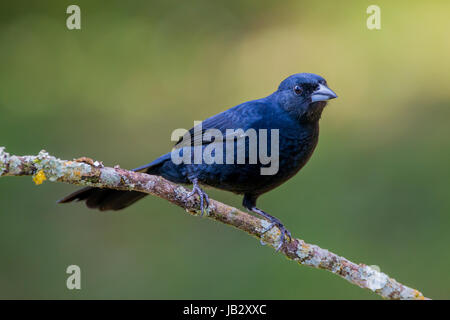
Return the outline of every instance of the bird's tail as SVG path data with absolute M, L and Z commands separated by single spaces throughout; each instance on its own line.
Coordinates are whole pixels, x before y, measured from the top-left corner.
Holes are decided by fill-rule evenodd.
M 59 203 L 67 203 L 75 201 L 85 201 L 88 208 L 97 209 L 101 211 L 114 210 L 120 210 L 126 208 L 147 195 L 147 194 L 135 191 L 127 191 L 108 189 L 104 189 L 92 187 L 87 187 L 76 191 L 57 201 Z M 148 164 L 132 170 L 138 172 L 144 172 L 155 175 L 159 175 L 159 169 L 162 164 L 170 158 L 166 155 L 163 156 Z
M 127 191 L 108 189 L 104 189 L 92 187 L 86 187 L 75 192 L 59 200 L 58 203 L 68 203 L 76 200 L 81 201 L 85 201 L 88 208 L 97 209 L 101 211 L 114 210 L 120 210 L 129 206 L 147 195 L 147 194 L 135 191 Z

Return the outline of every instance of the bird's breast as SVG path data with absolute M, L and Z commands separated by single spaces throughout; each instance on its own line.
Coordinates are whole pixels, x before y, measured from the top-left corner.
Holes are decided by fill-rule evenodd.
M 319 125 L 317 123 L 302 127 L 294 132 L 290 132 L 287 130 L 284 135 L 282 130 L 280 130 L 280 141 L 279 145 L 280 163 L 280 175 L 290 177 L 299 171 L 308 161 L 313 153 L 316 146 L 317 146 L 319 134 Z

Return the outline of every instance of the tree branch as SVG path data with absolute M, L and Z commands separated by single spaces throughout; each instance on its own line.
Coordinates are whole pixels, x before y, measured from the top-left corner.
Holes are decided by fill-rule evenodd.
M 187 197 L 188 191 L 183 187 L 166 180 L 164 178 L 125 170 L 118 167 L 104 167 L 102 163 L 85 157 L 69 161 L 57 159 L 43 150 L 36 156 L 15 156 L 5 152 L 4 147 L 0 147 L 0 176 L 14 176 L 31 175 L 35 184 L 41 184 L 44 180 L 63 182 L 76 185 L 125 190 L 134 190 L 157 196 L 167 200 L 193 215 L 200 215 L 198 196 Z M 289 243 L 281 248 L 280 253 L 300 264 L 329 271 L 362 288 L 368 289 L 387 299 L 426 299 L 421 292 L 401 284 L 395 280 L 367 265 L 354 263 L 327 250 L 312 244 L 308 244 L 300 239 L 294 239 Z M 217 201 L 211 199 L 207 213 L 207 217 L 242 230 L 275 248 L 279 247 L 280 231 L 275 227 L 263 234 L 263 231 L 270 225 L 267 221 L 259 218 Z

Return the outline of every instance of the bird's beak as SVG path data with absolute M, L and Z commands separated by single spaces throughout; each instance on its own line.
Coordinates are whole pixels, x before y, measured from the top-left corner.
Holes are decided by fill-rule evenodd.
M 311 98 L 312 102 L 325 101 L 332 99 L 337 98 L 337 95 L 330 89 L 327 86 L 320 84 L 318 89 L 312 93 Z

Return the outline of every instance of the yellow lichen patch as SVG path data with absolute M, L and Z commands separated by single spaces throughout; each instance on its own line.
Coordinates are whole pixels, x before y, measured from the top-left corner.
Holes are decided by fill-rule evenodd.
M 422 293 L 417 290 L 414 290 L 414 295 L 415 299 L 421 300 L 425 300 L 425 298 Z
M 41 170 L 37 172 L 38 173 L 34 175 L 32 179 L 36 185 L 40 185 L 41 184 L 47 179 L 43 170 Z

